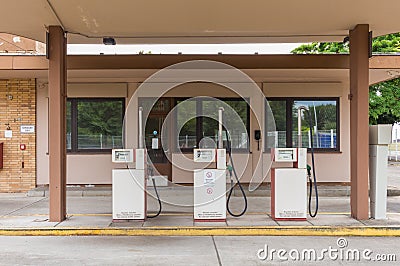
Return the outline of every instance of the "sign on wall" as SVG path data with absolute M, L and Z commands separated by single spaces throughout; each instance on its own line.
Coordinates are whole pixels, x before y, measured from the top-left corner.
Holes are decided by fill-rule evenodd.
M 6 138 L 12 138 L 12 130 L 5 130 L 5 135 L 4 133 L 5 137 Z
M 20 133 L 35 133 L 35 126 L 33 125 L 21 125 L 20 128 Z

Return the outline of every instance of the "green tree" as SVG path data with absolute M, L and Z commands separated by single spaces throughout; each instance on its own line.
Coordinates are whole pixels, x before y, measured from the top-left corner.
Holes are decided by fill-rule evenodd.
M 394 79 L 370 86 L 369 91 L 369 104 L 370 102 L 369 116 L 370 124 L 385 123 L 392 124 L 400 121 L 400 79 Z M 291 51 L 294 54 L 344 54 L 349 53 L 349 43 L 344 43 L 315 42 L 308 44 L 303 44 Z M 381 53 L 385 54 L 398 53 L 400 52 L 400 33 L 396 33 L 374 38 L 372 44 L 372 53 Z
M 369 119 L 371 124 L 392 124 L 400 121 L 400 79 L 394 79 L 389 81 L 383 82 L 370 86 L 369 101 L 370 108 L 369 111 Z
M 77 104 L 78 114 L 78 135 L 92 137 L 96 139 L 100 133 L 104 137 L 103 142 L 105 145 L 109 145 L 109 141 L 108 137 L 115 136 L 122 136 L 122 122 L 123 107 L 121 101 L 82 101 Z

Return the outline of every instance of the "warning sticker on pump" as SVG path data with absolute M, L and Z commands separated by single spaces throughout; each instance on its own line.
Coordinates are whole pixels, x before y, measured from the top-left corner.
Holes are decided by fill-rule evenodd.
M 214 171 L 206 171 L 208 170 L 204 171 L 204 185 L 209 186 L 214 186 L 215 184 L 216 177 L 214 176 L 216 176 Z

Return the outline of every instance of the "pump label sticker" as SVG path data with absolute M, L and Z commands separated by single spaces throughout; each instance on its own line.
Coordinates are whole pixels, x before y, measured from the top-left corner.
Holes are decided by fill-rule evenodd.
M 280 212 L 278 217 L 283 218 L 302 218 L 306 216 L 304 212 L 296 210 L 284 210 Z
M 207 186 L 213 186 L 215 185 L 216 177 L 215 172 L 213 171 L 206 171 L 208 170 L 204 171 L 204 185 Z
M 118 213 L 116 213 L 116 219 L 143 219 L 144 215 L 143 213 L 139 213 L 134 211 L 122 211 Z

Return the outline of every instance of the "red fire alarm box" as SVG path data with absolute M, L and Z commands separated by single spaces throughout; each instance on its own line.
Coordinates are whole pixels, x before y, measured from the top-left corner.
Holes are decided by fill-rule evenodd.
M 3 143 L 0 143 L 0 169 L 4 168 L 3 167 Z
M 20 150 L 22 151 L 26 150 L 26 144 L 20 144 Z

